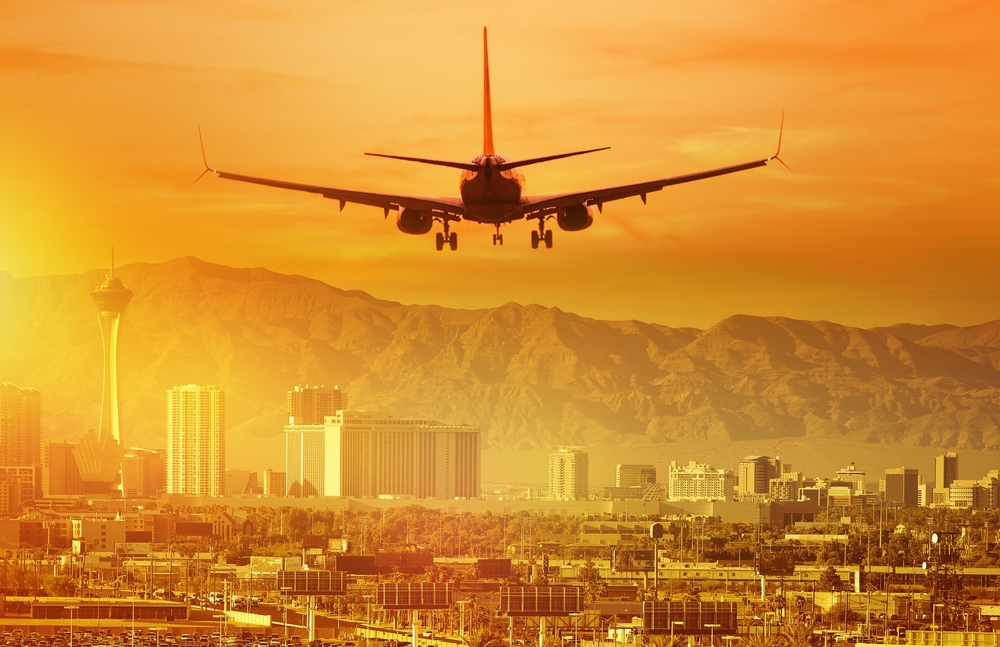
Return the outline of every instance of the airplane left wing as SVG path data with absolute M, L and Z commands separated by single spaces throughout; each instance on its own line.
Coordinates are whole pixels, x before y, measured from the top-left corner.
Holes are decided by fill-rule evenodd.
M 572 193 L 529 197 L 522 201 L 525 218 L 535 218 L 556 212 L 560 209 L 579 204 L 590 206 L 595 205 L 600 209 L 604 203 L 636 196 L 640 196 L 645 204 L 647 194 L 657 191 L 669 186 L 710 178 L 765 166 L 770 160 L 778 158 L 774 156 L 768 158 L 731 166 L 641 183 Z
M 459 198 L 435 198 L 367 192 L 298 183 L 280 180 L 244 175 L 208 168 L 220 178 L 261 185 L 316 194 L 329 199 L 339 201 L 341 211 L 347 203 L 359 204 L 382 208 L 387 218 L 389 210 L 410 209 L 437 213 L 448 220 L 460 220 L 465 208 Z

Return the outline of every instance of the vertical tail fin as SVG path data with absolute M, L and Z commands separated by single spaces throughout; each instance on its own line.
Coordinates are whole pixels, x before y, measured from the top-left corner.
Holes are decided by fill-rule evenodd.
M 493 138 L 490 84 L 488 55 L 487 36 L 487 31 L 485 26 L 484 29 L 484 119 L 484 133 L 483 156 L 491 156 L 495 154 Z

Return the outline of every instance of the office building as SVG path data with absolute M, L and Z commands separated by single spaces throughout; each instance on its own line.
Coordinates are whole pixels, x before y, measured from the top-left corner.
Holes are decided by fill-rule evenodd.
M 640 487 L 656 483 L 657 479 L 657 473 L 654 465 L 630 465 L 618 464 L 616 467 L 616 476 L 615 487 L 622 488 Z
M 979 481 L 968 479 L 970 480 L 953 479 L 947 488 L 950 507 L 957 508 L 966 508 L 983 509 L 990 507 L 990 491 Z
M 768 499 L 771 501 L 796 501 L 800 499 L 799 492 L 804 483 L 804 475 L 800 472 L 796 472 L 790 471 L 791 465 L 782 465 L 782 469 L 785 470 L 778 478 L 772 478 L 769 482 L 769 488 Z
M 738 472 L 738 485 L 741 497 L 748 498 L 758 495 L 765 496 L 769 493 L 769 481 L 781 473 L 779 460 L 764 456 L 747 456 L 739 463 Z
M 707 464 L 700 464 L 695 461 L 691 461 L 686 465 L 679 465 L 673 460 L 668 469 L 668 501 L 732 501 L 734 497 L 735 476 L 732 471 L 719 469 Z
M 41 395 L 36 389 L 21 388 L 9 383 L 0 383 L 0 466 L 30 466 L 39 465 L 41 461 Z
M 589 492 L 589 473 L 588 454 L 579 448 L 563 447 L 557 452 L 549 455 L 548 468 L 548 486 L 549 498 L 553 500 L 587 500 Z
M 83 484 L 74 453 L 75 445 L 62 441 L 49 441 L 44 446 L 42 457 L 42 487 L 44 497 L 75 496 L 84 494 Z
M 385 413 L 341 411 L 326 417 L 325 425 L 289 425 L 285 427 L 286 445 L 286 479 L 288 496 L 410 497 L 415 498 L 476 498 L 480 496 L 481 462 L 480 431 L 478 427 L 445 425 L 429 419 L 395 418 Z
M 326 442 L 327 430 L 324 424 L 312 425 L 289 425 L 285 427 L 286 463 L 286 496 L 307 498 L 326 495 L 325 479 L 326 473 Z
M 847 486 L 852 490 L 852 496 L 865 494 L 867 490 L 866 472 L 857 469 L 853 460 L 849 466 L 837 472 L 835 481 Z
M 225 393 L 215 386 L 179 385 L 167 391 L 167 441 L 166 458 L 167 468 L 166 489 L 168 494 L 181 494 L 205 496 L 223 496 L 225 484 Z
M 293 390 L 287 392 L 288 425 L 323 425 L 327 416 L 334 415 L 337 411 L 347 409 L 347 395 L 336 386 L 332 388 L 321 386 L 295 386 Z
M 264 471 L 263 482 L 263 495 L 273 497 L 284 497 L 286 494 L 286 472 L 276 472 L 269 468 Z
M 958 478 L 958 455 L 954 452 L 948 452 L 935 458 L 935 489 L 949 488 L 954 480 Z
M 162 450 L 154 450 L 132 447 L 124 455 L 122 464 L 123 486 L 123 495 L 128 498 L 157 498 L 166 491 L 166 452 Z
M 919 474 L 916 468 L 886 468 L 884 480 L 884 496 L 887 504 L 903 507 L 915 507 L 919 505 Z
M 108 493 L 116 489 L 121 490 L 121 466 L 123 454 L 123 444 L 119 390 L 118 361 L 118 340 L 122 316 L 134 293 L 114 274 L 114 258 L 113 251 L 110 271 L 101 285 L 90 293 L 97 308 L 103 343 L 103 371 L 101 415 L 98 428 L 86 431 L 74 451 L 84 490 L 93 493 Z
M 0 466 L 0 483 L 5 483 L 4 492 L 0 495 L 4 500 L 3 507 L 9 512 L 5 514 L 18 514 L 24 504 L 31 502 L 42 497 L 41 476 L 41 466 L 28 466 Z

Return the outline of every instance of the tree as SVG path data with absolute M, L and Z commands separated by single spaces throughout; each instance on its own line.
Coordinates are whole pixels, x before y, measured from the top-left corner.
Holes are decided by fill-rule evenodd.
M 504 647 L 507 643 L 505 634 L 492 625 L 488 624 L 484 626 L 467 632 L 462 640 L 467 647 Z
M 842 587 L 842 581 L 835 569 L 831 564 L 821 575 L 818 585 L 818 589 L 826 591 L 839 591 Z
M 44 580 L 44 587 L 49 596 L 56 597 L 71 597 L 75 594 L 77 587 L 76 581 L 66 576 L 60 575 L 54 576 L 47 576 Z

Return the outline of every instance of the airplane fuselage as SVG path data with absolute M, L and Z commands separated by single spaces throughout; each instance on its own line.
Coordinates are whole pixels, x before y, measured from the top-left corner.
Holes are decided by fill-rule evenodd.
M 521 199 L 525 181 L 523 175 L 515 169 L 498 170 L 495 165 L 506 163 L 506 159 L 498 155 L 486 157 L 479 155 L 470 162 L 481 167 L 478 171 L 463 170 L 460 181 L 460 192 L 466 212 L 465 218 L 476 222 L 496 224 L 508 222 L 522 218 Z

